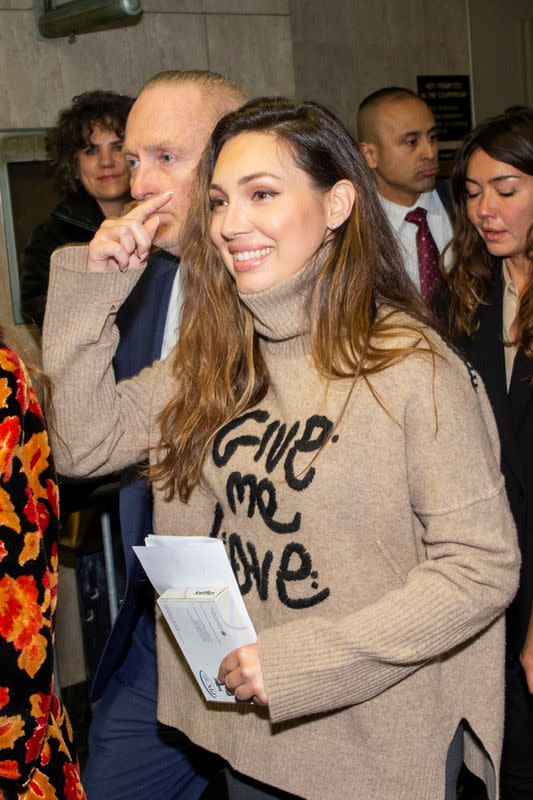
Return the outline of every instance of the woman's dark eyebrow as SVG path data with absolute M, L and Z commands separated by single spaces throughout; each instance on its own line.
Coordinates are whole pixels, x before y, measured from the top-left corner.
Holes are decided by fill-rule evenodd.
M 243 185 L 255 179 L 266 177 L 270 177 L 277 180 L 281 180 L 281 176 L 270 172 L 265 171 L 263 172 L 259 172 L 244 176 L 238 181 L 238 185 Z
M 509 174 L 509 175 L 496 176 L 489 181 L 489 183 L 493 183 L 510 179 L 520 179 L 520 175 L 513 174 Z
M 492 178 L 487 183 L 492 184 L 496 182 L 511 179 L 520 179 L 521 175 L 512 174 L 507 175 L 503 175 Z M 477 185 L 481 185 L 475 179 L 466 177 L 464 181 L 474 183 Z
M 282 180 L 281 176 L 274 173 L 268 172 L 259 172 L 244 176 L 238 180 L 238 186 L 244 185 L 256 179 L 267 177 L 273 178 L 277 180 Z M 213 189 L 218 190 L 223 192 L 224 191 L 220 185 L 214 183 L 210 183 L 209 189 Z

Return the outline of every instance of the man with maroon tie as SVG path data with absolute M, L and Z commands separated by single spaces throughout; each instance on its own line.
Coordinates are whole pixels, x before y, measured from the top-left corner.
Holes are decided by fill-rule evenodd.
M 451 205 L 446 183 L 437 180 L 438 170 L 438 131 L 433 113 L 426 103 L 410 90 L 399 87 L 388 87 L 379 90 L 366 97 L 359 106 L 357 122 L 359 145 L 368 164 L 374 173 L 378 190 L 391 225 L 398 237 L 407 271 L 427 303 L 430 298 L 438 277 L 438 258 L 453 234 L 449 216 Z

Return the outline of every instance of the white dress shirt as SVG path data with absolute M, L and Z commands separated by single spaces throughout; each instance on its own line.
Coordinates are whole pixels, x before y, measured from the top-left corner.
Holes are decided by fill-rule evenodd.
M 182 304 L 181 281 L 181 264 L 176 272 L 171 291 L 167 313 L 163 337 L 161 352 L 161 359 L 165 359 L 176 344 L 178 336 L 178 329 L 180 320 Z
M 452 237 L 452 227 L 448 215 L 436 190 L 429 192 L 422 193 L 415 204 L 409 208 L 392 202 L 380 196 L 385 211 L 392 227 L 397 236 L 404 259 L 404 264 L 409 275 L 420 291 L 420 280 L 416 241 L 416 236 L 418 228 L 415 224 L 405 221 L 406 214 L 419 207 L 424 208 L 427 212 L 427 220 L 429 228 L 439 251 L 441 253 Z M 449 251 L 445 258 L 445 265 L 448 266 L 450 258 Z

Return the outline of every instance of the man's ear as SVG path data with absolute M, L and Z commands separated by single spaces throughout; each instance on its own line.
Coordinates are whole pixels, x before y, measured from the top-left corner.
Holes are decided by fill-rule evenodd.
M 371 142 L 360 141 L 358 144 L 360 151 L 365 159 L 368 165 L 371 169 L 375 169 L 377 166 L 377 154 L 375 144 Z
M 356 197 L 356 190 L 354 184 L 346 179 L 338 181 L 329 191 L 328 196 L 329 203 L 328 216 L 328 227 L 333 230 L 339 227 L 349 216 L 352 210 Z

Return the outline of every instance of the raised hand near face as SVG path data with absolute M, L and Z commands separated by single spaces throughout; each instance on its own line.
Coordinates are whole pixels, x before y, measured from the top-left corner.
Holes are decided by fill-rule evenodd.
M 156 212 L 167 203 L 173 192 L 166 192 L 154 196 L 138 204 L 130 211 L 122 217 L 105 219 L 89 245 L 88 252 L 87 271 L 100 272 L 120 270 L 124 272 L 128 269 L 139 269 L 144 267 L 147 258 L 160 221 Z

